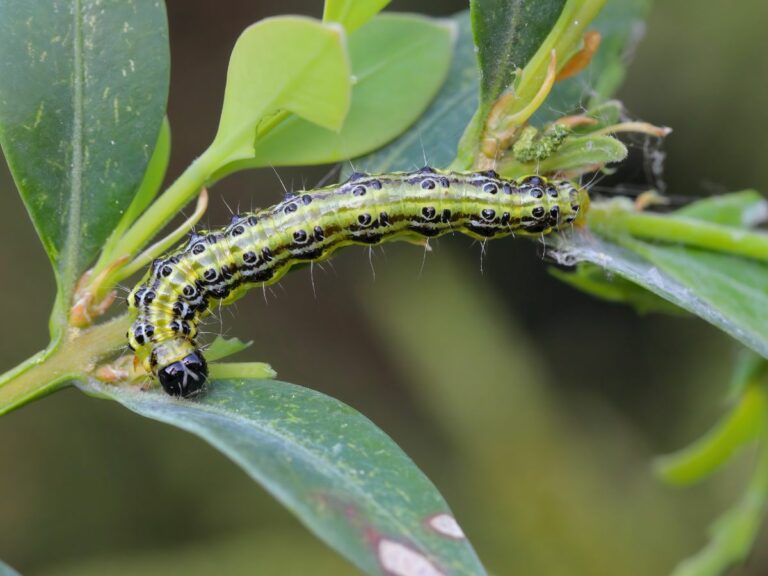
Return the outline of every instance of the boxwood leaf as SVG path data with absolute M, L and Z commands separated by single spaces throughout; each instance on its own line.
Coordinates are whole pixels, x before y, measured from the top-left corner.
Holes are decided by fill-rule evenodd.
M 425 162 L 435 166 L 444 167 L 451 163 L 456 153 L 456 145 L 477 106 L 479 79 L 468 11 L 464 11 L 450 18 L 457 28 L 458 34 L 446 81 L 426 111 L 411 128 L 382 149 L 354 161 L 356 169 L 371 172 L 379 172 L 414 169 Z
M 700 481 L 719 469 L 744 445 L 756 439 L 763 430 L 766 411 L 766 392 L 763 386 L 758 383 L 747 388 L 736 404 L 710 431 L 690 445 L 677 452 L 657 458 L 654 464 L 657 474 L 669 484 L 685 485 Z
M 95 383 L 80 385 L 86 393 L 118 401 L 134 412 L 192 432 L 226 454 L 299 518 L 317 536 L 368 574 L 483 575 L 485 571 L 437 489 L 391 439 L 364 416 L 340 402 L 310 389 L 272 380 L 231 379 L 211 382 L 210 391 L 199 401 L 176 401 L 160 392 L 145 392 Z
M 399 135 L 423 113 L 441 86 L 448 72 L 455 33 L 455 26 L 450 22 L 403 14 L 382 14 L 349 36 L 349 50 L 355 82 L 352 92 L 351 107 L 342 127 L 338 131 L 325 128 L 294 115 L 256 141 L 253 158 L 227 167 L 227 171 L 249 167 L 330 163 L 361 155 L 379 147 Z
M 763 356 L 768 358 L 768 263 L 681 245 L 657 244 L 626 238 L 622 240 L 622 246 L 611 243 L 583 230 L 560 240 L 559 258 L 567 263 L 590 262 L 630 280 L 711 323 Z
M 599 135 L 591 136 L 574 136 L 566 140 L 558 150 L 548 157 L 537 162 L 525 163 L 518 162 L 511 156 L 502 160 L 498 167 L 498 171 L 505 177 L 512 178 L 517 178 L 537 172 L 546 173 L 561 171 L 570 174 L 579 174 L 584 171 L 592 171 L 592 167 L 619 162 L 626 158 L 628 151 L 624 144 L 611 136 Z
M 676 566 L 670 576 L 714 576 L 726 573 L 729 568 L 744 563 L 748 558 L 753 548 L 763 522 L 765 508 L 768 503 L 768 446 L 765 441 L 765 422 L 763 422 L 763 434 L 748 486 L 744 490 L 739 500 L 711 524 L 709 531 L 709 541 L 702 549 Z
M 0 576 L 20 576 L 19 573 L 12 568 L 8 565 L 1 561 L 0 562 Z
M 618 302 L 630 304 L 640 313 L 659 312 L 675 315 L 685 315 L 684 311 L 667 300 L 624 278 L 613 274 L 596 265 L 586 262 L 580 262 L 574 272 L 568 272 L 555 268 L 549 268 L 550 273 L 560 280 L 584 292 L 610 302 Z
M 269 117 L 280 111 L 290 112 L 331 130 L 340 130 L 349 108 L 351 88 L 351 71 L 346 48 L 346 38 L 342 27 L 332 23 L 325 24 L 311 18 L 292 16 L 283 16 L 264 19 L 246 29 L 239 38 L 231 54 L 219 129 L 208 153 L 216 159 L 219 168 L 230 162 L 251 158 L 257 129 L 269 122 Z
M 754 190 L 746 190 L 737 192 L 705 198 L 692 203 L 675 211 L 676 215 L 697 219 L 724 225 L 745 228 L 751 228 L 766 221 L 768 217 L 768 201 L 758 192 Z
M 206 351 L 206 358 L 210 361 L 218 360 L 235 354 L 249 347 L 252 343 L 252 341 L 244 342 L 237 338 L 226 338 L 220 335 L 215 338 Z
M 554 25 L 563 9 L 566 0 L 472 0 L 470 4 L 474 40 L 477 47 L 477 57 L 481 72 L 480 93 L 480 113 L 482 117 L 511 84 L 518 69 L 523 68 L 539 47 Z
M 65 319 L 68 301 L 75 282 L 100 249 L 130 203 L 152 154 L 165 110 L 169 77 L 168 31 L 164 3 L 129 0 L 54 0 L 44 3 L 0 0 L 0 142 L 20 193 L 54 268 L 60 293 L 52 328 L 57 333 Z

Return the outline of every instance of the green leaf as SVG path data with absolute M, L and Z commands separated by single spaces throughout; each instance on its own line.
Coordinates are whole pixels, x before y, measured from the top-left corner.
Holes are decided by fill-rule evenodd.
M 655 463 L 657 472 L 670 484 L 687 484 L 698 481 L 716 471 L 747 443 L 753 441 L 759 444 L 758 462 L 743 498 L 712 525 L 710 540 L 703 549 L 681 563 L 672 574 L 679 576 L 716 576 L 725 572 L 728 567 L 744 560 L 752 548 L 768 504 L 768 451 L 765 444 L 768 420 L 768 405 L 765 384 L 767 361 L 752 352 L 744 350 L 735 369 L 731 385 L 731 394 L 738 394 L 737 402 L 728 415 L 702 438 L 677 453 L 657 459 Z
M 549 272 L 558 279 L 584 292 L 610 302 L 620 302 L 630 304 L 640 313 L 661 312 L 669 314 L 680 315 L 685 313 L 679 307 L 634 283 L 618 276 L 612 275 L 594 264 L 584 262 L 579 264 L 574 272 L 567 272 L 554 268 L 550 268 Z
M 457 146 L 466 127 L 478 107 L 479 78 L 468 13 L 464 11 L 452 18 L 458 25 L 459 33 L 453 60 L 446 82 L 435 100 L 424 115 L 411 129 L 385 148 L 368 156 L 355 160 L 355 168 L 370 172 L 412 169 L 421 164 L 424 156 L 432 166 L 447 167 L 455 157 Z M 604 50 L 599 52 L 585 72 L 573 78 L 556 83 L 551 94 L 535 116 L 538 124 L 562 116 L 564 111 L 578 109 L 582 104 L 585 95 L 592 93 L 596 84 L 600 84 L 609 67 L 625 66 L 625 54 L 638 38 L 638 32 L 648 3 L 638 0 L 616 0 L 598 16 L 591 27 L 601 32 L 604 42 L 611 46 L 610 55 L 603 56 Z
M 502 95 L 514 93 L 515 97 L 507 102 L 500 116 L 508 116 L 529 104 L 543 83 L 549 61 L 549 54 L 557 37 L 556 30 L 560 19 L 571 13 L 565 0 L 547 0 L 543 2 L 532 0 L 472 0 L 471 5 L 472 24 L 480 71 L 480 94 L 478 106 L 459 143 L 454 167 L 458 169 L 468 169 L 475 163 L 489 114 Z M 546 44 L 550 45 L 545 58 L 538 53 Z M 526 73 L 518 73 L 526 66 Z M 605 0 L 593 0 L 598 3 Z
M 423 113 L 444 81 L 450 62 L 456 27 L 449 21 L 439 21 L 417 16 L 384 13 L 350 36 L 349 47 L 353 74 L 356 80 L 352 93 L 351 106 L 341 131 L 327 129 L 293 115 L 255 142 L 254 158 L 227 167 L 228 171 L 245 167 L 316 164 L 337 162 L 374 150 L 399 135 Z
M 206 358 L 210 361 L 215 361 L 235 354 L 249 347 L 252 343 L 252 341 L 244 342 L 236 338 L 227 338 L 218 335 L 206 350 Z
M 557 151 L 547 158 L 539 162 L 539 169 L 544 173 L 564 172 L 569 173 L 582 173 L 590 167 L 620 162 L 626 158 L 628 152 L 625 145 L 611 136 L 588 136 L 574 137 L 567 139 Z
M 602 166 L 624 160 L 627 155 L 627 149 L 625 145 L 611 136 L 598 135 L 594 136 L 574 136 L 567 139 L 558 150 L 545 159 L 532 163 L 523 163 L 516 161 L 511 155 L 504 159 L 498 167 L 498 171 L 504 176 L 510 178 L 515 178 L 534 173 L 549 173 L 562 172 L 579 174 L 585 171 L 593 171 L 593 166 Z
M 43 3 L 0 0 L 0 142 L 20 193 L 54 267 L 60 294 L 53 325 L 56 333 L 65 321 L 67 305 L 75 282 L 100 249 L 131 202 L 152 153 L 165 110 L 169 75 L 168 31 L 164 3 L 117 0 L 55 0 Z
M 1 561 L 0 562 L 0 576 L 20 576 L 20 574 L 8 565 Z
M 735 454 L 737 450 L 756 438 L 761 431 L 765 420 L 767 403 L 764 386 L 756 384 L 748 387 L 734 408 L 710 431 L 691 445 L 676 453 L 657 458 L 655 465 L 657 473 L 668 483 L 682 485 L 700 481 L 719 468 Z
M 725 573 L 728 568 L 742 562 L 748 558 L 759 532 L 768 503 L 768 445 L 764 427 L 757 462 L 749 485 L 738 502 L 718 519 L 710 528 L 710 540 L 706 546 L 695 555 L 679 564 L 672 573 L 672 576 L 718 576 Z
M 441 167 L 448 166 L 455 156 L 457 143 L 477 106 L 478 90 L 478 74 L 468 11 L 464 11 L 450 18 L 459 31 L 447 79 L 434 100 L 426 111 L 410 129 L 384 148 L 354 161 L 355 168 L 371 173 L 412 169 L 424 163 L 423 157 L 431 165 Z
M 327 22 L 336 22 L 344 26 L 347 31 L 351 32 L 358 28 L 367 22 L 385 7 L 391 0 L 326 0 L 324 7 L 323 20 Z
M 212 382 L 208 393 L 199 401 L 177 401 L 158 392 L 148 393 L 95 383 L 82 386 L 86 393 L 115 400 L 137 413 L 181 428 L 199 436 L 227 455 L 298 517 L 316 535 L 368 574 L 486 574 L 471 546 L 452 524 L 450 510 L 434 486 L 392 440 L 363 416 L 344 404 L 312 390 L 281 382 L 240 379 Z M 448 529 L 448 536 L 433 527 Z M 437 516 L 441 521 L 430 522 Z
M 681 246 L 658 246 L 644 242 L 634 241 L 626 245 L 656 266 L 658 270 L 680 283 L 692 296 L 710 308 L 711 312 L 722 314 L 730 329 L 740 334 L 746 340 L 755 340 L 752 348 L 766 356 L 768 350 L 768 264 L 719 253 Z
M 675 215 L 688 217 L 724 225 L 745 228 L 752 228 L 768 220 L 768 201 L 758 192 L 754 190 L 745 190 L 723 195 L 715 196 L 697 201 L 675 211 Z
M 240 36 L 233 50 L 229 64 L 225 94 L 218 132 L 208 152 L 216 159 L 219 168 L 227 163 L 252 157 L 257 129 L 265 131 L 280 123 L 281 115 L 273 116 L 280 110 L 287 111 L 330 130 L 340 130 L 350 106 L 351 76 L 343 29 L 335 24 L 324 24 L 314 19 L 292 16 L 265 19 L 247 28 Z
M 627 238 L 621 240 L 623 247 L 610 243 L 584 231 L 559 240 L 558 257 L 565 263 L 590 262 L 640 285 L 665 299 L 713 324 L 764 357 L 768 357 L 768 263 L 710 251 L 677 245 L 657 245 Z
M 552 29 L 567 0 L 471 0 L 470 5 L 473 32 L 481 74 L 480 91 L 480 116 L 484 118 L 487 111 L 511 85 L 518 70 L 526 65 Z
M 273 379 L 278 375 L 269 364 L 260 362 L 227 362 L 225 363 L 214 363 L 210 364 L 210 379 L 215 380 L 241 379 L 250 380 L 256 380 Z
M 623 113 L 625 113 L 623 105 L 619 100 L 606 100 L 595 105 L 589 108 L 584 114 L 595 121 L 595 124 L 585 125 L 579 125 L 572 127 L 573 131 L 578 134 L 590 133 L 597 129 L 605 128 L 614 124 L 621 122 Z M 571 99 L 567 105 L 572 105 L 577 100 Z M 561 84 L 559 83 L 555 85 L 555 89 Z

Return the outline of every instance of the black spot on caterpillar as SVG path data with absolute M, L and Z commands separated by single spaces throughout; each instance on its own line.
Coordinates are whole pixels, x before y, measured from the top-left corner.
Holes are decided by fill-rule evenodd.
M 303 192 L 255 213 L 239 215 L 225 228 L 192 235 L 186 245 L 155 261 L 141 282 L 131 292 L 128 303 L 136 318 L 128 335 L 129 344 L 147 371 L 156 374 L 167 394 L 189 398 L 202 390 L 208 376 L 207 365 L 196 340 L 198 323 L 214 299 L 226 304 L 242 296 L 250 288 L 276 282 L 295 264 L 321 261 L 330 257 L 339 247 L 356 244 L 369 245 L 399 239 L 432 237 L 456 231 L 481 240 L 513 234 L 542 235 L 582 219 L 588 205 L 588 194 L 568 181 L 532 176 L 513 181 L 500 178 L 495 172 L 463 173 L 440 171 L 427 167 L 414 172 L 368 175 L 355 173 L 345 183 Z

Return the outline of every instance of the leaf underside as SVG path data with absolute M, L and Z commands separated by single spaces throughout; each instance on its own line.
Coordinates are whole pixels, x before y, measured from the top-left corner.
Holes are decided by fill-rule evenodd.
M 624 247 L 613 244 L 587 232 L 569 235 L 560 240 L 559 257 L 570 264 L 578 262 L 590 262 L 637 284 L 714 325 L 763 356 L 768 358 L 768 264 L 731 255 L 676 245 L 663 245 L 635 240 L 627 240 Z

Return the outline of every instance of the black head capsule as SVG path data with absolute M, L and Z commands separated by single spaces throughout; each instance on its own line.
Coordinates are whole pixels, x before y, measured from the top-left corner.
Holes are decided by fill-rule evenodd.
M 203 390 L 208 377 L 208 367 L 200 352 L 195 351 L 182 359 L 167 366 L 158 371 L 158 378 L 165 392 L 172 396 L 187 398 L 195 396 Z

